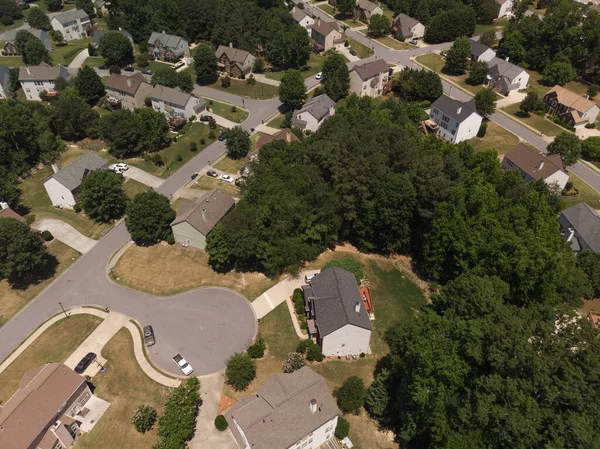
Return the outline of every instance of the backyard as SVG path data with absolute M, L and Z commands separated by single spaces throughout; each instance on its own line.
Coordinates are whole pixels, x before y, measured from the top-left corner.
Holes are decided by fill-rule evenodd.
M 267 99 L 275 97 L 278 95 L 278 86 L 273 86 L 258 82 L 253 85 L 247 84 L 246 80 L 231 79 L 231 83 L 229 87 L 223 87 L 221 84 L 221 77 L 214 83 L 207 86 L 207 87 L 230 93 L 234 95 L 256 99 Z
M 103 320 L 93 315 L 80 314 L 65 318 L 53 324 L 46 330 L 0 374 L 0 403 L 6 402 L 18 388 L 21 378 L 26 371 L 53 362 L 64 362 L 73 352 L 93 331 Z
M 488 31 L 496 31 L 494 32 L 502 31 L 509 23 L 509 19 L 504 17 L 499 19 L 495 21 L 491 24 L 487 25 L 478 24 L 475 29 L 474 34 L 476 37 Z
M 489 121 L 487 124 L 487 132 L 484 138 L 475 137 L 469 141 L 475 150 L 477 151 L 485 149 L 495 149 L 498 154 L 503 154 L 519 143 L 518 137 L 494 122 Z
M 561 196 L 564 201 L 565 208 L 570 207 L 578 203 L 585 202 L 591 207 L 596 210 L 600 209 L 600 194 L 581 179 L 569 171 L 570 179 L 573 185 L 579 192 L 579 196 Z
M 521 121 L 547 136 L 555 136 L 564 132 L 569 132 L 564 128 L 560 127 L 544 117 L 531 112 L 529 117 L 525 116 L 520 112 L 519 103 L 517 103 L 501 109 L 509 115 Z

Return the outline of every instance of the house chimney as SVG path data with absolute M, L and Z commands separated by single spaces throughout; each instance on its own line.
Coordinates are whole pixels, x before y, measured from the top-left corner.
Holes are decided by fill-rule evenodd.
M 508 55 L 505 59 L 506 62 L 509 62 L 509 57 Z
M 319 16 L 317 19 L 317 26 L 320 26 L 321 20 L 321 19 Z
M 462 106 L 459 106 L 457 109 L 457 114 L 460 114 L 462 110 Z
M 206 222 L 207 220 L 207 213 L 206 209 L 202 209 L 202 217 Z
M 570 227 L 569 230 L 569 236 L 566 241 L 567 241 L 568 244 L 573 238 L 575 233 L 575 231 L 574 229 Z
M 163 33 L 161 34 L 166 34 L 165 30 L 160 31 Z
M 8 209 L 9 206 L 8 205 L 6 202 L 0 202 L 0 210 L 3 210 Z
M 360 313 L 360 302 L 357 301 L 355 305 L 355 311 L 356 313 Z
M 130 87 L 132 86 L 132 82 L 130 78 L 128 76 L 126 81 L 129 88 Z
M 122 31 L 122 27 L 117 28 L 120 30 L 118 31 Z
M 31 75 L 31 72 L 29 66 L 26 66 L 26 70 L 28 75 Z
M 233 48 L 233 45 L 231 41 L 229 44 L 230 49 L 231 48 Z
M 52 166 L 53 173 L 57 173 L 59 170 L 56 164 L 51 164 L 51 168 Z
M 316 399 L 311 399 L 310 404 L 310 410 L 312 413 L 316 413 L 317 409 L 317 403 Z

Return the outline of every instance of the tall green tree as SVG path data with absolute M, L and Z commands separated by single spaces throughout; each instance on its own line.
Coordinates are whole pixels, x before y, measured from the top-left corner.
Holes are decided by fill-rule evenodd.
M 37 29 L 43 30 L 47 30 L 51 28 L 49 19 L 47 15 L 39 8 L 31 8 L 30 12 L 28 16 L 28 22 L 32 28 Z
M 480 37 L 479 42 L 489 47 L 492 47 L 496 41 L 496 32 L 494 31 L 487 31 L 483 33 L 482 33 Z
M 84 177 L 81 183 L 80 192 L 78 196 L 78 201 L 85 212 L 87 216 L 98 222 L 107 222 L 122 217 L 125 212 L 127 206 L 128 198 L 123 189 L 123 176 L 108 170 L 95 170 Z
M 358 415 L 364 403 L 366 390 L 363 379 L 357 376 L 349 376 L 340 387 L 335 390 L 334 394 L 337 399 L 338 406 L 343 413 L 351 413 Z
M 275 67 L 281 69 L 285 69 L 289 68 L 300 69 L 308 63 L 312 49 L 310 40 L 304 28 L 295 25 L 281 30 L 280 30 L 267 40 L 265 47 L 265 57 L 267 61 Z
M 112 65 L 125 66 L 133 61 L 133 48 L 129 38 L 120 33 L 114 32 L 110 32 L 104 34 L 100 39 L 98 46 L 98 53 L 104 58 L 107 65 L 112 66 Z
M 75 0 L 75 5 L 77 9 L 85 11 L 88 15 L 93 15 L 95 12 L 94 4 L 93 4 L 92 0 Z
M 0 16 L 6 16 L 11 18 L 14 20 L 19 19 L 23 17 L 22 11 L 16 3 L 9 0 L 0 0 Z
M 136 147 L 136 152 L 147 151 L 151 152 L 161 150 L 170 144 L 169 130 L 169 126 L 164 114 L 151 108 L 142 108 L 136 109 L 135 114 L 137 125 L 140 135 L 140 139 Z
M 471 6 L 463 5 L 442 12 L 434 16 L 426 29 L 424 38 L 427 43 L 439 43 L 452 41 L 461 36 L 471 36 L 474 32 L 476 24 L 476 14 Z
M 344 57 L 339 54 L 333 54 L 325 59 L 323 67 L 323 75 L 325 76 L 324 87 L 325 92 L 332 100 L 337 101 L 347 96 L 349 91 L 350 83 L 349 72 Z
M 58 11 L 63 8 L 62 1 L 63 0 L 44 0 L 46 7 L 49 12 L 54 12 Z
M 547 149 L 550 154 L 560 154 L 562 162 L 566 166 L 574 164 L 581 157 L 582 151 L 582 144 L 578 137 L 572 133 L 564 132 L 555 137 L 553 142 L 548 145 Z
M 391 28 L 391 22 L 388 17 L 380 14 L 375 14 L 370 18 L 368 26 L 368 32 L 370 36 L 378 37 L 383 36 L 389 33 Z
M 74 85 L 77 92 L 87 103 L 94 104 L 104 95 L 105 89 L 101 79 L 94 69 L 86 65 L 85 65 L 79 69 L 74 79 Z
M 461 75 L 465 73 L 469 63 L 471 51 L 469 39 L 465 37 L 459 37 L 454 42 L 447 54 L 446 59 L 445 69 L 448 73 L 456 75 Z
M 473 85 L 479 85 L 484 82 L 489 70 L 487 63 L 483 61 L 479 62 L 471 62 L 469 69 L 469 76 L 466 80 Z
M 250 136 L 248 133 L 239 126 L 237 126 L 225 132 L 227 152 L 228 156 L 233 159 L 240 159 L 245 157 L 248 153 L 251 147 Z
M 8 280 L 12 282 L 17 282 L 22 278 L 33 274 L 37 271 L 44 268 L 48 262 L 48 254 L 45 247 L 39 238 L 30 230 L 29 226 L 13 218 L 0 218 L 0 277 Z
M 486 117 L 490 115 L 495 112 L 496 106 L 497 95 L 492 88 L 489 87 L 479 90 L 475 96 L 475 103 L 478 113 L 483 116 Z
M 356 3 L 352 0 L 340 0 L 338 1 L 336 0 L 335 7 L 340 13 L 341 14 L 347 17 L 347 16 L 351 16 L 354 12 L 356 5 Z
M 226 381 L 229 384 L 237 391 L 245 390 L 250 383 L 256 376 L 256 362 L 250 358 L 247 354 L 241 353 L 236 353 L 227 360 L 225 373 Z
M 600 136 L 592 136 L 585 139 L 582 143 L 582 154 L 587 160 L 596 161 L 600 160 Z
M 29 39 L 25 44 L 22 53 L 23 62 L 27 65 L 38 65 L 44 62 L 47 63 L 51 63 L 52 61 L 48 51 L 42 42 L 38 39 L 32 36 L 32 39 Z
M 72 141 L 81 139 L 87 136 L 88 129 L 93 126 L 94 122 L 99 116 L 82 98 L 77 95 L 73 88 L 67 88 L 61 92 L 59 97 L 53 104 L 53 112 L 52 121 L 54 128 L 63 139 Z
M 139 142 L 142 138 L 141 131 L 138 126 L 138 121 L 136 115 L 131 111 L 127 109 L 120 109 L 102 117 L 96 121 L 94 128 L 99 137 L 108 143 L 110 153 L 118 157 L 121 157 L 128 154 L 136 154 Z
M 201 85 L 212 84 L 218 79 L 217 68 L 217 61 L 216 56 L 213 50 L 210 46 L 203 44 L 199 44 L 192 52 L 192 56 L 194 59 L 194 67 L 197 77 L 197 83 Z
M 544 109 L 544 105 L 543 100 L 540 100 L 538 94 L 535 92 L 529 92 L 522 100 L 519 105 L 519 110 L 528 117 L 531 112 L 541 109 Z
M 299 109 L 303 104 L 306 99 L 306 87 L 304 83 L 304 79 L 299 71 L 294 69 L 290 69 L 286 71 L 281 80 L 279 88 L 279 98 L 289 109 Z
M 500 6 L 495 0 L 480 0 L 478 7 L 478 23 L 485 24 L 492 24 L 498 17 Z
M 553 85 L 557 84 L 559 85 L 563 85 L 573 80 L 576 75 L 576 73 L 572 65 L 566 62 L 556 61 L 545 68 L 543 72 L 544 81 Z
M 420 70 L 404 68 L 393 81 L 393 90 L 402 98 L 409 102 L 426 101 L 433 102 L 443 94 L 443 88 L 440 76 L 436 72 L 425 70 Z
M 171 234 L 170 223 L 174 220 L 176 216 L 169 203 L 169 199 L 151 189 L 137 194 L 127 207 L 125 223 L 132 239 L 137 245 L 144 246 L 148 246 L 153 245 L 167 238 Z

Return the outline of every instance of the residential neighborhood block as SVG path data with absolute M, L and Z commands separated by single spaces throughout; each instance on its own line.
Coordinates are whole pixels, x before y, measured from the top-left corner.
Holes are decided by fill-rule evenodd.
M 595 123 L 599 113 L 600 109 L 596 103 L 589 99 L 588 95 L 582 96 L 577 94 L 563 87 L 557 85 L 545 94 L 544 101 L 549 115 L 557 116 L 564 122 L 575 127 L 581 127 L 586 125 Z
M 584 250 L 590 250 L 596 253 L 600 253 L 600 215 L 586 203 L 579 203 L 562 211 L 559 220 L 562 236 L 570 245 L 573 251 L 577 253 Z
M 425 30 L 425 26 L 415 19 L 405 14 L 401 13 L 395 17 L 392 24 L 393 30 L 394 35 L 398 38 L 402 38 L 406 40 L 415 39 L 419 39 L 424 37 Z
M 220 45 L 215 52 L 218 62 L 218 67 L 221 72 L 229 74 L 234 77 L 238 78 L 242 78 L 251 73 L 255 58 L 251 53 L 245 50 L 235 49 L 230 43 L 230 46 L 226 46 Z
M 153 32 L 148 40 L 148 53 L 157 59 L 170 62 L 175 62 L 190 54 L 188 41 L 179 36 L 166 34 L 164 30 L 161 33 Z
M 16 29 L 5 32 L 4 37 L 4 45 L 3 49 L 8 55 L 13 56 L 17 56 L 21 54 L 14 44 L 16 37 L 17 33 L 23 30 Z M 34 36 L 42 42 L 48 51 L 52 51 L 53 49 L 50 39 L 46 31 L 30 28 L 25 30 Z
M 111 103 L 120 104 L 121 108 L 132 110 L 145 106 L 145 100 L 153 90 L 152 85 L 146 82 L 144 76 L 139 72 L 131 76 L 112 74 L 106 81 L 106 90 L 107 98 Z
M 292 16 L 297 23 L 301 26 L 306 29 L 310 35 L 312 26 L 315 22 L 314 18 L 308 15 L 304 10 L 294 6 L 291 11 Z
M 156 84 L 147 96 L 150 98 L 153 109 L 163 113 L 169 119 L 181 118 L 188 119 L 193 115 L 196 115 L 205 110 L 206 106 L 204 99 L 192 95 L 184 92 L 177 88 L 171 88 Z
M 311 32 L 311 37 L 313 45 L 313 49 L 317 52 L 325 52 L 344 42 L 343 36 L 339 29 L 337 22 L 328 22 L 317 18 L 316 22 L 312 25 Z

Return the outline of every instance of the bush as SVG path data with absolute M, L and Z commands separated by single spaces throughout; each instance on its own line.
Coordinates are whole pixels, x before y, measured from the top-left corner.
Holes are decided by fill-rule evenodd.
M 216 138 L 216 134 L 214 130 L 210 130 L 208 136 L 209 139 L 214 140 Z
M 53 240 L 54 238 L 50 231 L 46 230 L 45 230 L 41 232 L 41 235 L 44 240 L 44 241 L 48 242 Z
M 164 412 L 158 422 L 158 443 L 153 447 L 160 448 L 180 448 L 187 447 L 187 443 L 192 437 L 194 432 L 198 407 L 200 400 L 199 393 L 200 381 L 195 377 L 191 377 L 185 381 L 178 387 L 171 391 L 165 405 Z
M 365 358 L 366 356 L 367 355 L 363 352 L 361 352 L 359 356 L 361 359 Z
M 307 360 L 311 361 L 315 361 L 319 362 L 323 361 L 324 357 L 321 350 L 320 346 L 318 344 L 314 344 L 308 348 L 306 356 Z
M 5 15 L 0 18 L 0 21 L 3 25 L 8 26 L 14 24 L 14 20 L 9 16 Z
M 248 85 L 252 86 L 256 84 L 256 80 L 253 75 L 250 75 L 246 80 L 247 85 Z
M 224 416 L 222 415 L 218 415 L 215 419 L 214 423 L 217 430 L 221 431 L 220 432 L 224 431 L 228 428 L 228 424 Z
M 191 152 L 196 152 L 198 151 L 198 147 L 196 142 L 191 142 L 189 147 Z
M 121 74 L 121 68 L 117 65 L 113 65 L 109 67 L 109 74 Z
M 304 321 L 301 321 L 300 326 L 301 330 L 306 330 L 304 331 L 308 330 L 308 324 L 306 320 L 302 320 Z
M 175 239 L 173 234 L 170 234 L 167 238 L 166 240 L 169 245 L 174 245 L 175 243 Z
M 298 298 L 294 300 L 295 308 L 295 310 L 297 314 L 302 316 L 305 314 L 306 310 L 305 311 L 305 306 L 303 298 Z
M 157 413 L 155 409 L 149 406 L 145 405 L 135 410 L 131 417 L 131 421 L 134 427 L 138 432 L 143 434 L 148 431 L 152 430 L 157 419 Z
M 321 272 L 330 267 L 337 267 L 345 270 L 350 272 L 354 274 L 357 284 L 361 282 L 360 281 L 364 276 L 361 263 L 355 259 L 350 257 L 346 257 L 341 259 L 333 260 L 329 262 L 322 267 Z
M 480 138 L 486 137 L 485 136 L 487 132 L 487 122 L 483 121 L 485 122 L 482 122 L 479 129 L 477 133 L 477 137 Z
M 230 86 L 231 84 L 231 80 L 229 75 L 225 75 L 227 76 L 221 78 L 221 86 L 225 88 L 231 87 Z
M 255 343 L 250 346 L 247 351 L 248 355 L 253 359 L 261 358 L 264 357 L 264 352 L 266 348 L 266 344 L 264 340 L 259 335 Z
M 188 118 L 189 122 L 190 123 L 191 123 L 195 121 L 196 117 L 195 115 L 190 115 L 189 120 Z
M 365 388 L 364 381 L 357 376 L 349 376 L 341 387 L 337 388 L 334 393 L 337 399 L 338 407 L 345 413 L 352 413 L 356 415 L 359 413 L 364 403 L 365 395 Z
M 81 212 L 82 211 L 82 207 L 78 204 L 75 204 L 73 208 L 73 210 L 77 213 Z
M 593 85 L 587 89 L 587 94 L 590 98 L 594 98 L 598 93 L 598 87 Z
M 234 105 L 232 105 L 231 108 L 231 112 L 233 113 L 237 113 L 237 107 Z
M 337 439 L 341 440 L 345 438 L 349 435 L 350 425 L 348 421 L 342 416 L 338 416 L 338 422 L 334 433 Z
M 178 155 L 176 159 L 177 159 L 178 163 L 179 162 L 183 161 L 183 159 L 182 155 Z
M 158 153 L 153 153 L 147 152 L 145 153 L 144 154 L 144 161 L 154 164 L 156 166 L 162 166 L 164 165 L 164 161 L 160 154 Z
M 241 391 L 245 389 L 256 376 L 256 363 L 251 359 L 249 355 L 241 353 L 236 353 L 227 360 L 226 367 L 226 372 L 225 374 L 227 383 L 233 387 L 237 391 Z
M 291 373 L 305 366 L 305 362 L 302 354 L 298 352 L 294 352 L 288 354 L 287 358 L 283 361 L 282 368 L 284 373 Z
M 30 225 L 34 223 L 36 220 L 36 215 L 33 214 L 29 214 L 24 217 L 26 221 L 26 224 Z
M 300 299 L 303 299 L 303 293 L 301 288 L 296 288 L 293 292 L 292 300 L 295 302 Z
M 314 345 L 314 341 L 311 339 L 303 339 L 298 342 L 296 350 L 299 353 L 304 354 L 310 347 Z
M 595 129 L 596 127 L 595 121 L 594 123 L 589 123 L 585 125 L 585 128 L 590 129 Z
M 201 138 L 200 140 L 200 144 L 203 145 L 205 145 L 206 141 L 205 138 Z

